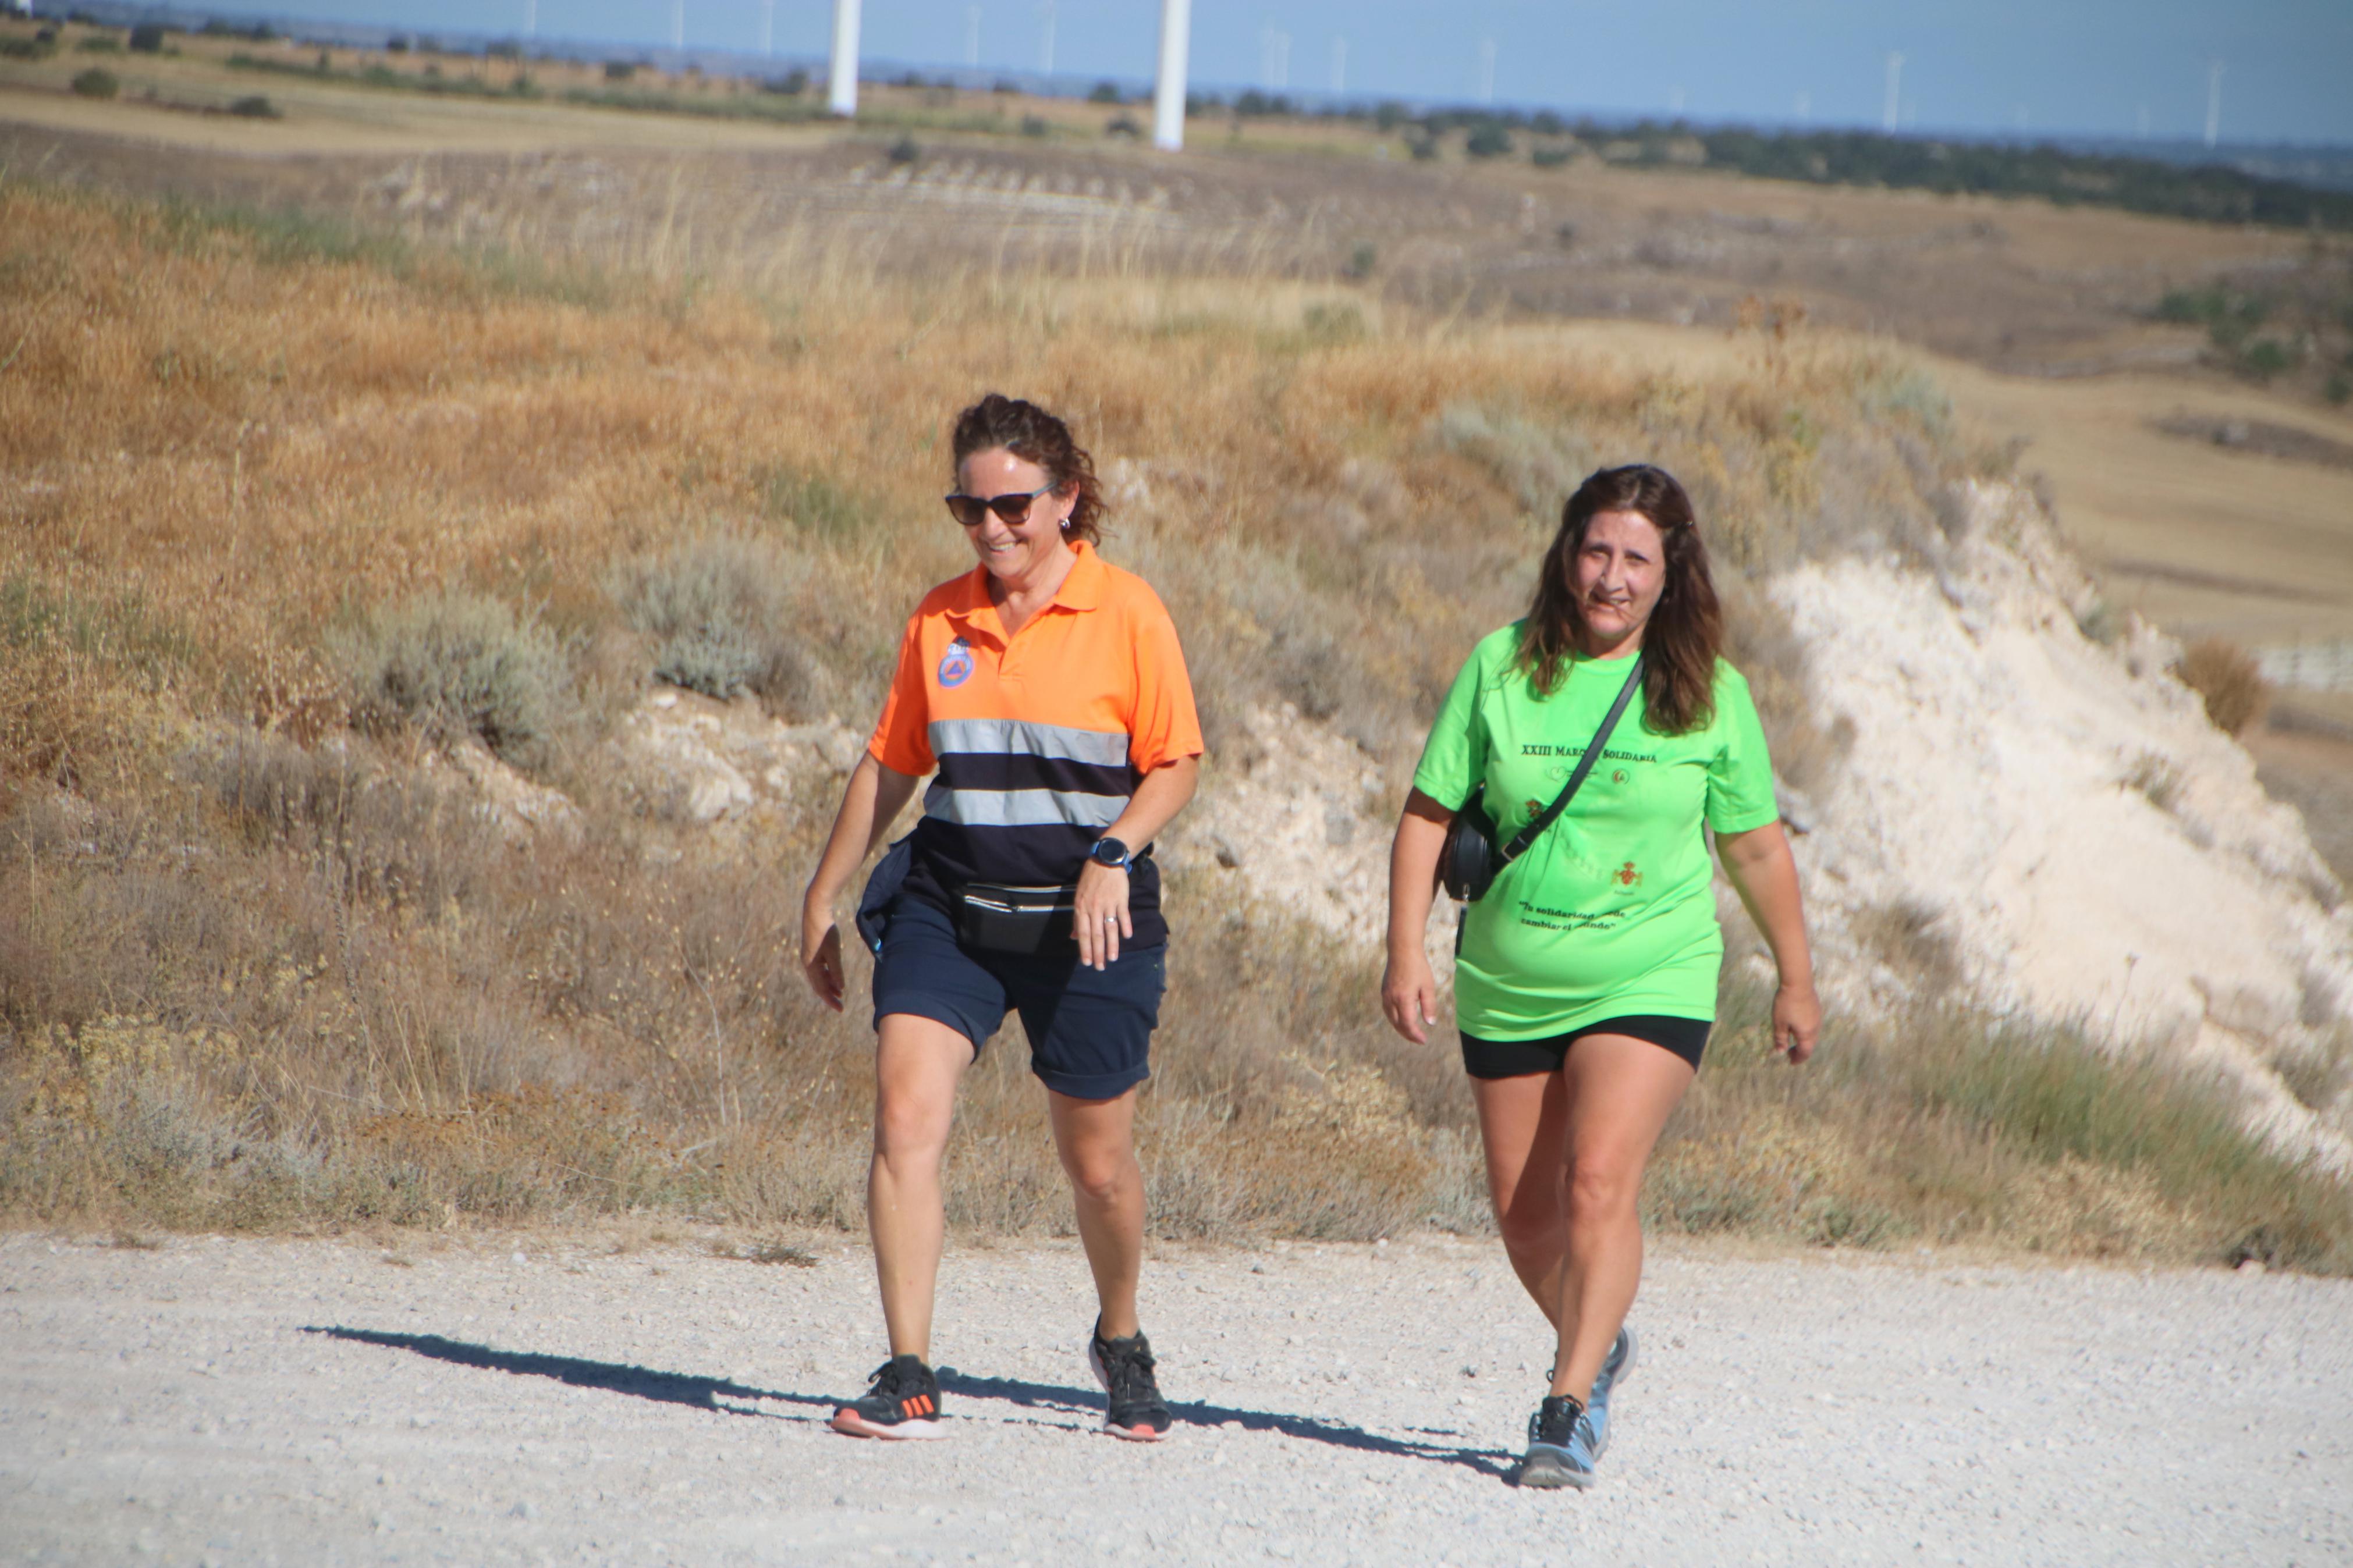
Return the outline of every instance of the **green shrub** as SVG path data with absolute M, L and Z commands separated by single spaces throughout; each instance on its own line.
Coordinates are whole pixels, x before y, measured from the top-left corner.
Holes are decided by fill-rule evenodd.
M 1466 139 L 1465 153 L 1473 159 L 1487 159 L 1507 155 L 1513 149 L 1513 142 L 1509 132 L 1501 122 L 1489 121 L 1472 129 Z
M 2286 344 L 2271 338 L 2261 338 L 2247 343 L 2239 355 L 2239 364 L 2244 373 L 2258 380 L 2268 380 L 2288 369 L 2294 362 L 2293 353 Z
M 160 53 L 164 46 L 165 29 L 160 23 L 141 23 L 132 28 L 129 36 L 128 47 L 133 52 Z
M 94 33 L 86 36 L 79 41 L 76 47 L 79 52 L 100 54 L 119 54 L 123 52 L 122 40 L 111 34 Z
M 921 158 L 921 148 L 912 136 L 902 134 L 889 146 L 886 155 L 890 163 L 895 165 L 912 165 Z
M 605 79 L 614 82 L 628 82 L 633 79 L 637 67 L 633 62 L 615 59 L 606 61 L 603 69 Z
M 1042 118 L 1035 115 L 1025 115 L 1019 124 L 1019 132 L 1026 136 L 1042 138 L 1050 135 L 1050 128 L 1049 122 Z
M 722 700 L 754 692 L 772 701 L 787 701 L 807 689 L 807 668 L 786 633 L 796 623 L 794 601 L 805 574 L 801 562 L 771 542 L 723 532 L 681 542 L 659 557 L 625 565 L 615 574 L 608 589 L 630 626 L 654 642 L 652 674 L 671 684 Z
M 468 735 L 477 737 L 502 758 L 522 766 L 540 765 L 579 711 L 579 700 L 570 679 L 565 648 L 534 616 L 519 616 L 503 602 L 486 595 L 453 590 L 385 612 L 333 643 L 353 688 L 354 716 L 364 727 L 383 730 L 409 723 L 443 742 Z
M 1088 94 L 1088 102 L 1097 104 L 1118 104 L 1123 100 L 1121 91 L 1116 83 L 1109 80 L 1104 80 L 1098 83 Z
M 1570 162 L 1574 155 L 1574 148 L 1563 146 L 1540 147 L 1533 150 L 1531 156 L 1534 165 L 1540 168 L 1553 168 L 1561 166 Z
M 268 97 L 263 95 L 250 95 L 235 100 L 229 107 L 228 113 L 238 117 L 260 119 L 282 119 L 282 111 L 275 106 Z
M 71 90 L 78 96 L 99 100 L 111 100 L 119 94 L 120 81 L 111 72 L 100 68 L 90 68 L 77 74 L 71 80 Z

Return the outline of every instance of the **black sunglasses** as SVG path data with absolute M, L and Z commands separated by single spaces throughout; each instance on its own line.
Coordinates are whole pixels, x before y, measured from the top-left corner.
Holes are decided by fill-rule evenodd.
M 968 528 L 982 525 L 987 512 L 991 511 L 1008 524 L 1017 524 L 1026 521 L 1035 499 L 1056 489 L 1057 484 L 1050 483 L 1031 492 L 1013 492 L 985 498 L 960 493 L 951 493 L 943 499 L 956 523 Z

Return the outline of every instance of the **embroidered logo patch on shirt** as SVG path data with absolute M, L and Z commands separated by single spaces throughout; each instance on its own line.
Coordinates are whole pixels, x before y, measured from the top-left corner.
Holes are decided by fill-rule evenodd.
M 936 670 L 938 683 L 945 689 L 960 686 L 972 675 L 975 667 L 972 652 L 965 641 L 960 637 L 952 641 L 944 651 Z

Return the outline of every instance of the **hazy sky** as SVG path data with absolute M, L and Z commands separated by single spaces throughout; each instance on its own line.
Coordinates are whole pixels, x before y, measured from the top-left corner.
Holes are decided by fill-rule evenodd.
M 2353 142 L 2353 0 L 1194 0 L 1195 82 L 1320 91 L 1332 87 L 1335 38 L 1345 37 L 1347 92 L 1470 102 L 1482 94 L 1490 39 L 1496 101 L 1614 114 L 1684 112 L 1700 119 L 1877 125 L 1884 113 L 1887 54 L 1900 51 L 1902 121 L 1921 129 L 2073 132 L 2180 137 L 2203 133 L 2211 62 L 2221 60 L 2223 139 Z M 965 65 L 975 10 L 983 68 L 1039 68 L 1049 5 L 1039 0 L 865 0 L 866 58 L 930 67 Z M 1158 0 L 1055 0 L 1055 68 L 1060 74 L 1145 79 L 1154 69 Z M 294 0 L 299 9 L 249 0 L 216 0 L 231 11 L 482 32 L 522 28 L 526 0 Z M 649 49 L 668 45 L 672 0 L 538 0 L 539 34 Z M 763 0 L 681 0 L 690 47 L 752 49 L 759 44 Z M 829 36 L 831 0 L 775 0 L 775 44 L 779 54 L 820 56 Z

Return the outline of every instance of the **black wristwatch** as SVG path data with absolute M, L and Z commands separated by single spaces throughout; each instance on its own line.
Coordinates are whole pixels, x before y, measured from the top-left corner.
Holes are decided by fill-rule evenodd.
M 1096 841 L 1089 852 L 1089 858 L 1095 863 L 1112 868 L 1124 871 L 1131 870 L 1133 857 L 1127 846 L 1116 837 L 1103 837 Z

